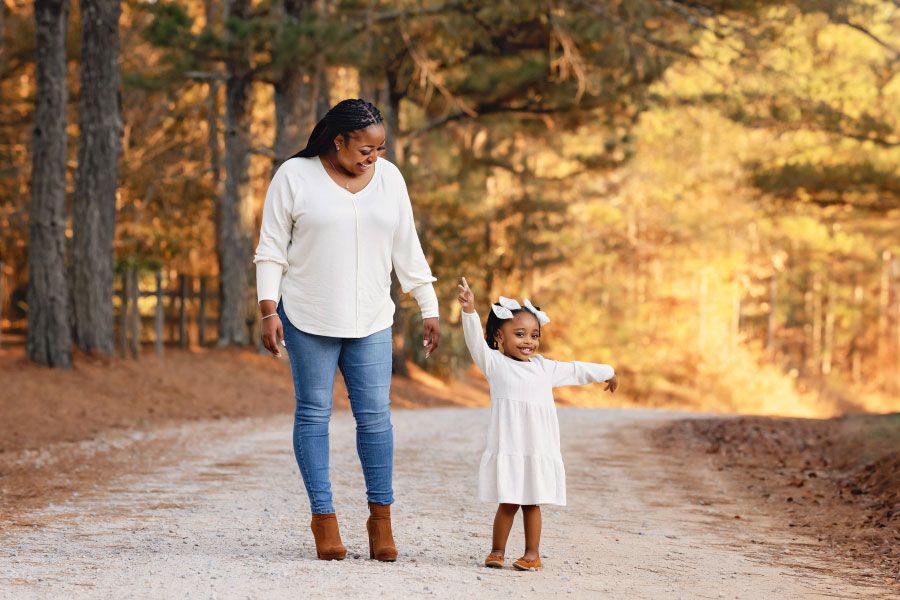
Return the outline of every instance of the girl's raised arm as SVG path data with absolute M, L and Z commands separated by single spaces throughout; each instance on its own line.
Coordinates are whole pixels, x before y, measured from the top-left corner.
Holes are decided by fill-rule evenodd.
M 486 343 L 479 316 L 474 307 L 474 296 L 464 276 L 458 286 L 460 293 L 458 299 L 462 307 L 462 321 L 465 340 L 473 360 L 478 368 L 488 378 L 492 369 L 493 353 Z

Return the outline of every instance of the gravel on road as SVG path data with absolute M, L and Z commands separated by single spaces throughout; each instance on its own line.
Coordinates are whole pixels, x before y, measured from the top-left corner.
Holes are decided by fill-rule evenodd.
M 331 426 L 331 469 L 336 508 L 349 558 L 331 562 L 315 560 L 307 500 L 290 445 L 290 416 L 193 423 L 153 431 L 150 435 L 171 448 L 160 464 L 117 478 L 114 482 L 0 525 L 0 598 L 23 600 L 33 598 L 460 598 L 887 598 L 889 591 L 860 586 L 796 551 L 799 543 L 772 533 L 762 516 L 725 517 L 729 507 L 688 504 L 680 474 L 646 442 L 640 431 L 681 415 L 650 411 L 559 408 L 569 506 L 544 508 L 542 548 L 544 568 L 536 572 L 484 568 L 482 562 L 489 550 L 494 507 L 476 501 L 477 472 L 490 410 L 459 408 L 393 411 L 396 440 L 393 521 L 400 558 L 393 564 L 368 560 L 365 527 L 367 512 L 362 474 L 356 454 L 353 419 L 348 411 L 335 411 Z M 520 518 L 516 521 L 507 551 L 508 564 L 524 552 Z M 691 485 L 701 486 L 707 499 L 716 497 L 716 478 L 694 473 Z M 773 546 L 791 561 L 773 559 Z

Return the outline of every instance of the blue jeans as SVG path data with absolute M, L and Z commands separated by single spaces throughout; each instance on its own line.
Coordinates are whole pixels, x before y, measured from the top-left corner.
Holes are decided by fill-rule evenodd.
M 388 505 L 393 503 L 392 477 L 393 441 L 389 395 L 392 365 L 392 338 L 390 327 L 362 338 L 338 338 L 305 333 L 291 324 L 279 302 L 278 313 L 283 325 L 285 343 L 291 366 L 296 402 L 293 435 L 294 452 L 309 497 L 312 514 L 325 514 L 334 512 L 329 474 L 329 424 L 332 407 L 334 377 L 339 366 L 347 388 L 353 415 L 356 421 L 356 444 L 366 484 L 368 501 L 377 504 Z

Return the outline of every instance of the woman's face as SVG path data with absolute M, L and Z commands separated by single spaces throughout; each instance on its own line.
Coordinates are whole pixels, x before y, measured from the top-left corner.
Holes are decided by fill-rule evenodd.
M 343 136 L 339 136 L 335 139 L 335 143 L 339 148 L 336 153 L 336 157 L 341 167 L 354 176 L 358 176 L 368 173 L 377 160 L 379 152 L 385 150 L 385 130 L 383 124 L 374 124 L 364 128 L 350 133 L 347 140 Z

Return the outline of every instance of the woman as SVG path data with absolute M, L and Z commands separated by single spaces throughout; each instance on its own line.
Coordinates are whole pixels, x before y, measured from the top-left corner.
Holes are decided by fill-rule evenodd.
M 263 345 L 280 357 L 279 342 L 288 350 L 295 390 L 296 406 L 293 435 L 294 451 L 313 511 L 311 526 L 319 559 L 344 559 L 345 554 L 333 505 L 329 475 L 329 427 L 335 371 L 340 366 L 357 426 L 357 447 L 366 483 L 370 514 L 367 524 L 371 558 L 390 562 L 398 557 L 391 530 L 393 438 L 389 406 L 391 374 L 391 327 L 395 307 L 390 297 L 390 272 L 394 269 L 404 292 L 412 292 L 421 309 L 427 358 L 439 345 L 438 305 L 432 275 L 416 233 L 410 201 L 402 175 L 394 164 L 378 157 L 386 142 L 381 113 L 369 102 L 357 99 L 341 101 L 316 125 L 305 148 L 279 167 L 268 189 L 255 259 Z

